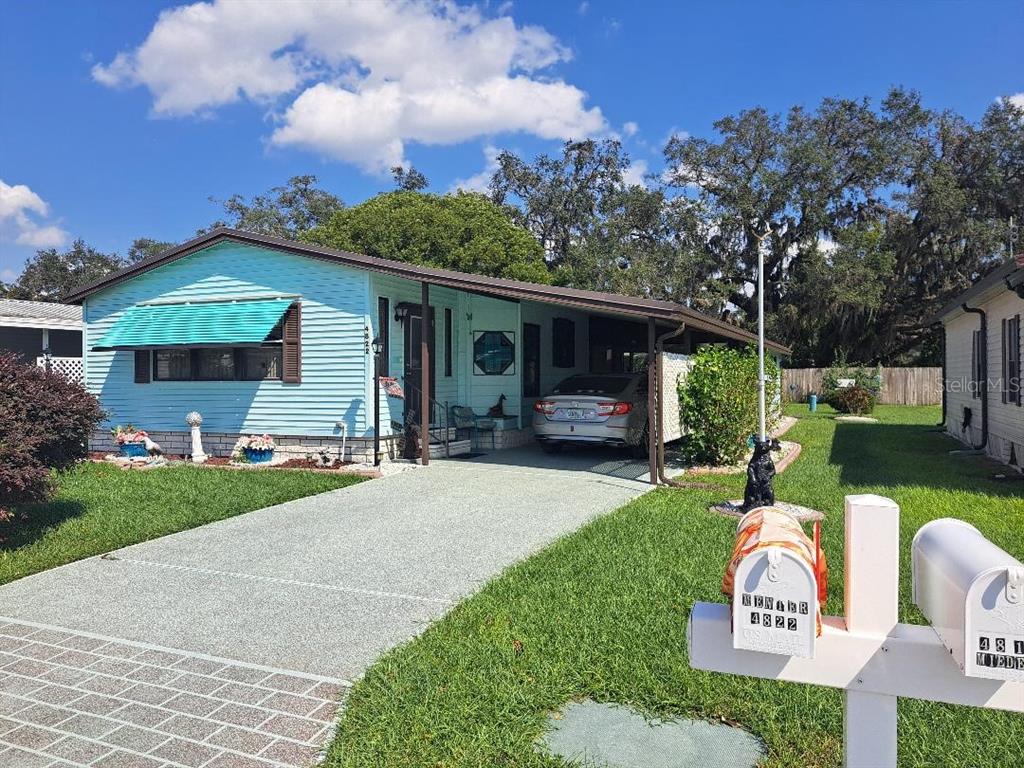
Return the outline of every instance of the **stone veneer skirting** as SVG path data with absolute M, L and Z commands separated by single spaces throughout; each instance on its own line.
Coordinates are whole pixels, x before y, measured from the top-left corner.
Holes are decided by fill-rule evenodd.
M 360 463 L 373 463 L 373 439 L 364 437 L 348 438 L 344 441 L 345 456 L 341 455 L 343 440 L 339 437 L 327 437 L 284 435 L 273 435 L 276 446 L 275 455 L 291 458 L 304 458 L 308 455 L 326 451 L 331 458 Z M 472 450 L 478 452 L 507 449 L 527 444 L 533 440 L 533 430 L 531 426 L 523 429 L 474 432 Z M 150 431 L 149 436 L 169 455 L 191 455 L 191 437 L 189 431 Z M 230 456 L 240 435 L 235 433 L 202 432 L 203 450 L 210 456 L 226 457 Z M 120 449 L 108 431 L 94 431 L 90 441 L 90 450 L 100 452 L 115 453 Z M 397 435 L 381 437 L 381 448 L 384 460 L 400 458 Z M 456 440 L 455 428 L 451 432 L 451 439 Z
M 345 456 L 341 455 L 343 440 L 339 437 L 330 437 L 283 435 L 272 435 L 276 446 L 275 455 L 290 458 L 304 458 L 308 455 L 327 451 L 330 458 L 347 461 L 373 463 L 373 438 L 347 438 L 344 442 Z M 167 455 L 191 455 L 191 436 L 189 431 L 149 431 L 149 435 Z M 202 432 L 202 447 L 208 456 L 229 457 L 241 435 L 236 433 Z M 120 449 L 108 432 L 95 431 L 90 441 L 90 451 L 115 453 Z M 381 450 L 386 460 L 398 458 L 398 435 L 381 438 Z

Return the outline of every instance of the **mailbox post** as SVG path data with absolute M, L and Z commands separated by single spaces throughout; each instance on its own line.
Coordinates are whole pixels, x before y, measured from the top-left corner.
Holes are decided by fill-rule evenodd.
M 898 623 L 899 508 L 892 500 L 872 495 L 847 496 L 845 508 L 845 617 L 822 616 L 822 633 L 812 645 L 811 655 L 778 646 L 768 635 L 759 647 L 753 634 L 739 640 L 733 633 L 734 618 L 726 604 L 696 603 L 691 611 L 688 633 L 690 665 L 698 669 L 834 687 L 845 690 L 844 745 L 847 768 L 883 768 L 896 765 L 897 697 L 904 697 L 1024 713 L 1024 680 L 964 675 L 937 632 L 931 627 Z M 1015 562 L 991 565 L 1008 574 L 1005 583 L 1013 591 Z M 1024 613 L 1006 614 L 1007 621 L 1024 633 Z M 758 564 L 747 570 L 740 563 L 733 595 L 741 595 L 740 573 L 757 572 Z M 771 548 L 753 553 L 766 562 Z M 990 602 L 994 588 L 990 586 L 983 593 Z M 744 608 L 734 602 L 734 612 Z

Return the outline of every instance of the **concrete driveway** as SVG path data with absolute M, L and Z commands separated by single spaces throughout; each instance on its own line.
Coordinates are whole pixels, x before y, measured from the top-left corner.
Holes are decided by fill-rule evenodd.
M 97 766 L 289 766 L 306 764 L 324 738 L 335 709 L 323 706 L 385 650 L 412 637 L 506 567 L 601 514 L 616 508 L 650 488 L 639 480 L 647 468 L 605 452 L 579 452 L 550 458 L 531 447 L 465 460 L 449 460 L 244 515 L 64 566 L 0 587 L 0 765 L 70 765 Z
M 589 452 L 547 457 L 531 446 L 468 460 L 443 461 L 348 488 L 268 508 L 61 567 L 0 587 L 0 617 L 38 622 L 340 678 L 355 677 L 384 649 L 408 638 L 503 569 L 600 514 L 614 509 L 648 489 L 643 482 L 619 476 L 623 460 L 616 453 Z

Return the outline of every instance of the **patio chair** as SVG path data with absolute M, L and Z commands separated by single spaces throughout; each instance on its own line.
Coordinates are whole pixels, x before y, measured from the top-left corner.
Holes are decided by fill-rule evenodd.
M 496 448 L 496 438 L 495 433 L 496 423 L 492 418 L 480 417 L 468 406 L 452 406 L 451 411 L 453 425 L 456 429 L 456 436 L 461 432 L 468 432 L 471 440 L 482 432 L 490 432 L 492 439 L 492 450 Z M 479 445 L 479 440 L 476 440 L 477 444 Z

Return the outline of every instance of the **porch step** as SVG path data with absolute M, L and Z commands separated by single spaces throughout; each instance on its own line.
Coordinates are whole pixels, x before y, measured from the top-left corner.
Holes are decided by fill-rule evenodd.
M 432 442 L 429 447 L 430 455 L 431 459 L 438 459 L 443 458 L 447 455 L 453 456 L 470 453 L 472 449 L 471 441 L 468 439 L 449 442 L 449 449 L 446 455 L 445 444 Z

